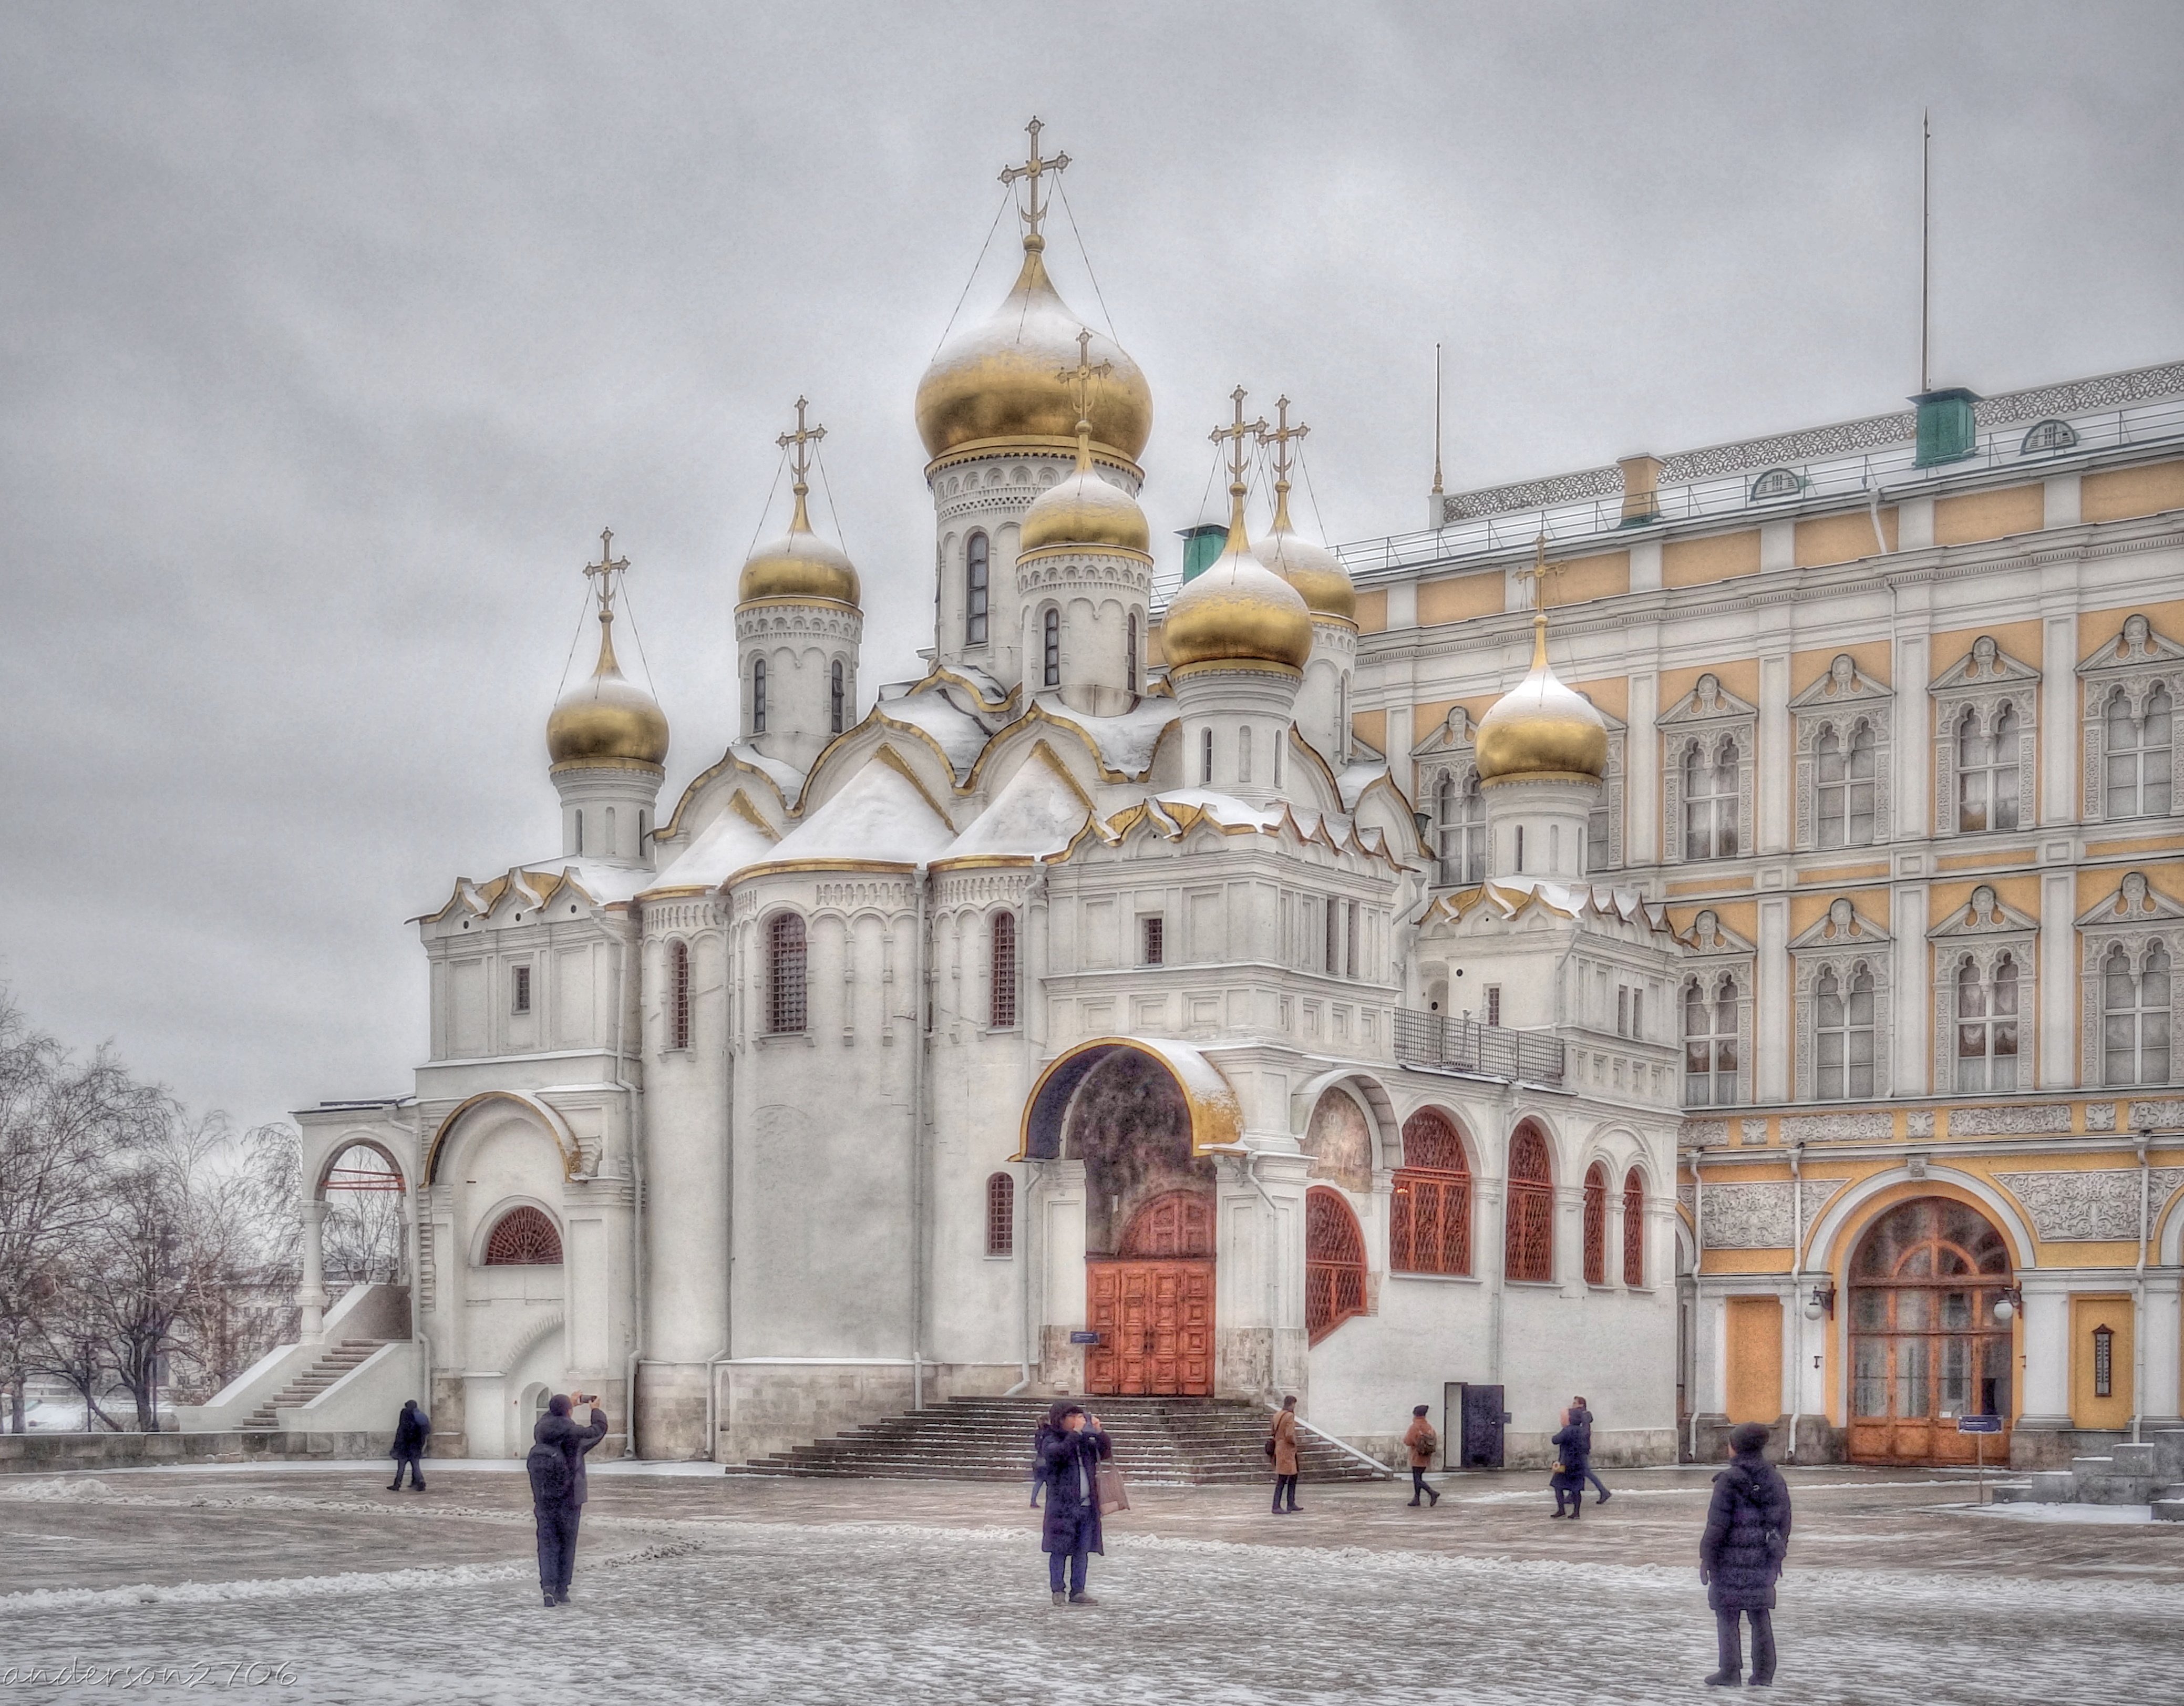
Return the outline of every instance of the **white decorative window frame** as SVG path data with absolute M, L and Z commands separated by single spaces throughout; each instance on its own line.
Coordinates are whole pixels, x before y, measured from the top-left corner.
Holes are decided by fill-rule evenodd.
M 1935 679 L 1929 690 L 1935 708 L 1934 824 L 1936 836 L 1996 833 L 1992 830 L 1964 832 L 1958 828 L 1958 730 L 1968 710 L 1976 714 L 1981 729 L 1991 731 L 2004 705 L 2014 710 L 2020 726 L 2019 798 L 2016 827 L 2003 833 L 2031 833 L 2037 826 L 2037 701 L 2041 672 L 2004 653 L 1990 635 L 1976 638 L 1972 650 Z
M 1796 850 L 1819 850 L 1817 750 L 1822 735 L 1832 729 L 1847 753 L 1858 723 L 1865 722 L 1874 737 L 1874 836 L 1871 843 L 1845 845 L 1883 845 L 1892 839 L 1892 690 L 1869 681 L 1847 653 L 1833 659 L 1828 673 L 1790 701 L 1796 733 Z
M 1416 799 L 1429 820 L 1428 839 L 1433 868 L 1433 889 L 1466 888 L 1467 883 L 1446 884 L 1440 880 L 1440 811 L 1439 791 L 1443 778 L 1448 778 L 1458 791 L 1464 789 L 1476 772 L 1475 726 L 1461 705 L 1451 708 L 1446 719 L 1424 740 L 1412 748 L 1411 755 L 1416 767 Z
M 1600 798 L 1591 810 L 1606 812 L 1607 823 L 1607 863 L 1598 870 L 1619 870 L 1624 862 L 1624 780 L 1626 770 L 1627 723 L 1605 711 L 1600 712 L 1608 728 L 1608 760 Z M 1585 875 L 1599 874 L 1588 864 Z M 1587 847 L 1591 843 L 1588 824 Z
M 1831 902 L 1827 914 L 1789 944 L 1795 969 L 1796 1100 L 1818 1101 L 1815 986 L 1822 973 L 1833 968 L 1846 988 L 1852 972 L 1862 964 L 1871 974 L 1874 982 L 1875 1089 L 1873 1097 L 1828 1098 L 1830 1102 L 1880 1099 L 1892 1094 L 1892 941 L 1888 933 L 1858 912 L 1852 900 L 1840 896 Z
M 2104 1081 L 2104 998 L 2103 964 L 2114 946 L 2123 946 L 2135 973 L 2142 971 L 2148 948 L 2159 943 L 2169 955 L 2174 979 L 2184 964 L 2184 907 L 2151 888 L 2142 873 L 2133 871 L 2122 877 L 2116 891 L 2075 919 L 2081 952 L 2081 1080 L 2089 1089 L 2128 1089 L 2135 1086 L 2108 1086 Z M 2183 1081 L 2184 1049 L 2179 1049 L 2172 1005 L 2170 1084 Z M 2172 1003 L 2177 985 L 2172 981 Z
M 1937 1084 L 1946 1077 L 1947 1090 L 1965 1094 L 2008 1094 L 2032 1090 L 2036 1040 L 2037 921 L 1999 900 L 1991 886 L 1982 884 L 1976 887 L 1965 905 L 1927 933 L 1933 949 L 1934 1058 Z M 2018 1041 L 2014 1082 L 1968 1088 L 1956 1083 L 1957 978 L 1964 959 L 1970 958 L 1983 984 L 1991 982 L 1996 964 L 2007 953 L 2018 968 Z
M 2135 717 L 2142 716 L 2147 700 L 2156 685 L 2166 688 L 2178 718 L 2184 721 L 2184 649 L 2158 634 L 2143 615 L 2135 613 L 2127 618 L 2120 634 L 2078 666 L 2082 696 L 2084 817 L 2088 822 L 2121 821 L 2109 817 L 2106 783 L 2106 705 L 2118 687 L 2124 690 Z M 2184 811 L 2184 740 L 2171 739 L 2171 817 Z
M 1753 811 L 1758 708 L 1722 689 L 1717 677 L 1710 672 L 1702 675 L 1691 691 L 1656 721 L 1662 732 L 1665 806 L 1664 839 L 1668 863 L 1686 861 L 1683 776 L 1686 759 L 1694 746 L 1713 751 L 1721 738 L 1734 737 L 1738 743 L 1737 820 L 1739 858 L 1751 856 L 1754 845 Z
M 1712 908 L 1698 912 L 1690 928 L 1679 935 L 1685 950 L 1674 986 L 1674 1026 L 1679 1051 L 1677 1069 L 1678 1097 L 1680 1103 L 1685 1077 L 1680 1050 L 1685 1036 L 1684 1027 L 1685 998 L 1693 982 L 1700 984 L 1711 1003 L 1722 974 L 1736 977 L 1739 990 L 1736 1038 L 1738 1063 L 1736 1079 L 1736 1107 L 1749 1106 L 1752 1101 L 1757 946 L 1722 924 Z M 1706 1112 L 1724 1105 L 1717 1102 L 1701 1109 L 1685 1103 L 1686 1112 Z

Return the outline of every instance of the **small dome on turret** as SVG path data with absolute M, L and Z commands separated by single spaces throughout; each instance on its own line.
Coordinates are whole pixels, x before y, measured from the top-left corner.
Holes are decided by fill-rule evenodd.
M 1162 651 L 1171 669 L 1201 664 L 1223 664 L 1242 667 L 1268 664 L 1301 670 L 1312 655 L 1312 617 L 1301 595 L 1252 555 L 1239 527 L 1233 527 L 1228 549 L 1184 587 L 1169 607 L 1162 631 Z
M 1051 546 L 1111 547 L 1145 554 L 1150 549 L 1150 530 L 1143 512 L 1134 499 L 1089 466 L 1078 468 L 1035 499 L 1027 510 L 1022 527 L 1021 548 L 1025 552 Z
M 547 737 L 550 761 L 555 768 L 594 764 L 662 766 L 669 749 L 669 727 L 663 711 L 651 694 L 625 678 L 619 669 L 611 639 L 612 611 L 610 606 L 600 609 L 600 649 L 594 672 L 564 694 L 549 716 Z
M 813 533 L 808 518 L 805 487 L 800 483 L 795 488 L 795 505 L 788 533 L 756 548 L 744 565 L 738 584 L 738 603 L 772 599 L 828 601 L 855 606 L 860 603 L 861 586 L 858 573 L 839 546 Z
M 1530 778 L 1599 779 L 1607 774 L 1609 735 L 1604 717 L 1587 700 L 1560 681 L 1549 665 L 1546 654 L 1546 616 L 1543 610 L 1535 615 L 1534 656 L 1529 673 L 1479 721 L 1475 746 L 1478 772 L 1482 783 Z

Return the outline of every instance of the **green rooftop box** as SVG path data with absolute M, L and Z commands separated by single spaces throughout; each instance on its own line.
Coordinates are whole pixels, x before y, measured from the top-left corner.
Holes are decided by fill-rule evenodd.
M 1976 454 L 1979 437 L 1973 404 L 1981 399 L 1968 388 L 1954 387 L 1919 393 L 1911 399 L 1916 407 L 1916 466 L 1930 467 L 1966 459 Z
M 1203 523 L 1180 531 L 1179 536 L 1184 541 L 1184 581 L 1186 584 L 1199 575 L 1220 555 L 1225 545 L 1229 529 L 1226 523 Z

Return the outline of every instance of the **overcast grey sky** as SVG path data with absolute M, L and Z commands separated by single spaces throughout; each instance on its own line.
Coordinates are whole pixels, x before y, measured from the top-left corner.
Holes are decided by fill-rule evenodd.
M 827 469 L 866 594 L 867 684 L 910 673 L 929 622 L 931 532 L 911 400 L 1000 204 L 995 177 L 1035 111 L 1073 161 L 1066 184 L 1117 331 L 1155 387 L 1146 505 L 1159 536 L 1195 518 L 1229 387 L 1297 399 L 1326 532 L 1341 540 L 1419 527 L 1430 466 L 1430 346 L 1446 343 L 1450 484 L 1468 486 L 1894 408 L 1916 382 L 1917 115 L 1935 112 L 1935 380 L 1994 391 L 2184 355 L 2184 245 L 2178 231 L 2184 7 L 2100 5 L 113 5 L 0 4 L 0 683 L 8 708 L 0 856 L 0 974 L 41 1023 L 248 1121 L 320 1098 L 402 1092 L 424 1047 L 424 960 L 404 918 L 438 904 L 458 873 L 485 876 L 558 845 L 542 739 L 599 527 L 615 527 L 653 677 L 673 725 L 668 802 L 733 732 L 734 585 L 800 390 L 827 426 Z M 1080 314 L 1099 310 L 1066 227 L 1051 251 L 1059 284 Z M 964 311 L 983 316 L 1009 280 L 1006 226 Z

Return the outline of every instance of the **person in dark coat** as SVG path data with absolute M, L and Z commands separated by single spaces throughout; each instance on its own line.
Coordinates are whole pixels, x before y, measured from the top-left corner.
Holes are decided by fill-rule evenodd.
M 1596 1491 L 1597 1503 L 1604 1504 L 1612 1495 L 1591 1466 L 1592 1418 L 1584 1396 L 1574 1396 L 1570 1414 L 1572 1424 L 1581 1428 L 1582 1435 L 1580 1449 L 1585 1460 L 1585 1479 Z
M 424 1491 L 421 1464 L 431 1432 L 431 1420 L 415 1398 L 405 1402 L 398 1420 L 391 1451 L 394 1464 L 394 1476 L 389 1491 L 399 1491 L 405 1467 L 410 1475 L 412 1491 Z
M 1699 1574 L 1717 1619 L 1719 1670 L 1705 1679 L 1708 1686 L 1738 1686 L 1742 1671 L 1740 1614 L 1751 1623 L 1751 1686 L 1770 1686 L 1777 1664 L 1770 1619 L 1791 1525 L 1791 1497 L 1784 1477 L 1763 1455 L 1770 1431 L 1763 1424 L 1742 1424 L 1731 1432 L 1732 1462 L 1717 1475 L 1700 1548 Z
M 1558 1453 L 1556 1470 L 1550 1481 L 1557 1502 L 1554 1517 L 1576 1519 L 1580 1516 L 1587 1467 L 1585 1450 L 1586 1430 L 1572 1419 L 1576 1413 L 1567 1409 L 1560 1414 L 1563 1424 L 1551 1439 Z
M 1295 1395 L 1285 1395 L 1281 1409 L 1273 1416 L 1268 1444 L 1276 1477 L 1271 1513 L 1284 1514 L 1285 1497 L 1287 1512 L 1294 1514 L 1300 1509 L 1295 1496 L 1300 1470 Z
M 557 1393 L 549 1400 L 549 1411 L 534 1427 L 534 1447 L 526 1461 L 533 1491 L 541 1586 L 546 1607 L 567 1604 L 582 1508 L 588 1497 L 584 1457 L 606 1435 L 607 1418 L 592 1400 L 589 1424 L 579 1425 L 571 1416 L 572 1399 Z
M 1049 1558 L 1050 1591 L 1054 1605 L 1093 1605 L 1098 1603 L 1086 1590 L 1089 1553 L 1104 1553 L 1097 1476 L 1100 1463 L 1112 1457 L 1112 1446 L 1096 1416 L 1088 1416 L 1081 1406 L 1062 1401 L 1053 1405 L 1036 1438 L 1037 1475 L 1046 1489 L 1042 1546 Z M 1069 1575 L 1065 1593 L 1065 1564 Z
M 1409 1506 L 1416 1508 L 1423 1497 L 1437 1507 L 1440 1493 L 1427 1484 L 1425 1478 L 1439 1442 L 1437 1436 L 1428 1419 L 1429 1406 L 1422 1404 L 1413 1407 L 1412 1419 L 1403 1438 L 1413 1485 L 1413 1496 Z

